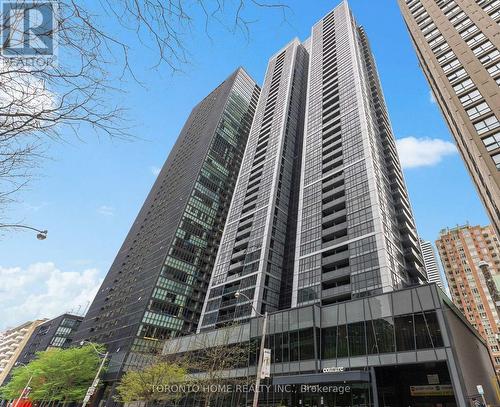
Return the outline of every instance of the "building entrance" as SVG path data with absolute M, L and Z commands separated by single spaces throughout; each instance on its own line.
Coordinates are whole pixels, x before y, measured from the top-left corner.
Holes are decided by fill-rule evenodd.
M 414 407 L 457 407 L 453 388 L 446 363 L 442 362 L 437 363 L 426 363 L 415 365 L 394 366 L 380 367 L 376 368 L 377 383 L 379 398 L 379 407 L 385 407 L 407 406 Z

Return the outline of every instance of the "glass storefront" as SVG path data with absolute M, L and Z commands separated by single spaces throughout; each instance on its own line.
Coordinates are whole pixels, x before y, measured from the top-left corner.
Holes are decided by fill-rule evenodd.
M 259 407 L 321 407 L 374 406 L 373 400 L 377 398 L 379 407 L 450 407 L 463 406 L 469 395 L 462 382 L 450 378 L 461 376 L 471 389 L 479 382 L 486 387 L 495 376 L 486 348 L 474 331 L 461 320 L 459 314 L 448 305 L 444 296 L 433 286 L 423 286 L 406 290 L 324 306 L 311 305 L 277 312 L 269 315 L 265 346 L 271 350 L 271 379 L 262 380 L 263 385 L 290 384 L 294 389 L 264 391 L 260 394 Z M 237 366 L 239 374 L 253 383 L 261 339 L 263 318 L 254 318 L 244 325 L 227 328 L 233 343 L 248 346 L 248 362 Z M 253 391 L 243 394 L 226 395 L 210 404 L 211 407 L 247 407 L 252 405 Z M 340 383 L 350 386 L 350 391 L 316 391 L 303 385 L 335 386 Z M 197 344 L 193 339 L 180 338 L 172 341 L 173 348 L 178 345 L 188 352 L 195 351 L 191 344 Z M 449 352 L 454 347 L 460 352 L 459 360 Z M 495 400 L 494 386 L 491 384 L 489 398 Z M 220 330 L 197 335 L 218 335 Z M 450 333 L 453 329 L 454 342 L 450 342 Z M 478 371 L 471 374 L 464 366 Z M 203 406 L 189 403 L 186 407 Z
M 331 359 L 352 357 L 383 353 L 401 352 L 436 348 L 444 345 L 435 310 L 425 312 L 358 322 L 322 328 L 306 328 L 266 335 L 266 347 L 272 350 L 272 363 L 278 363 L 310 360 L 315 359 L 315 348 L 318 353 L 318 359 Z M 250 359 L 250 364 L 254 365 L 257 358 L 260 338 L 256 337 L 251 340 L 254 344 L 255 353 Z

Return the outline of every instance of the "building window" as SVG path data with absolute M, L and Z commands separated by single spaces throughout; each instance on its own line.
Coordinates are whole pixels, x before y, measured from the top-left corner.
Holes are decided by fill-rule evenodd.
M 464 38 L 468 37 L 471 34 L 477 31 L 478 31 L 478 27 L 476 25 L 472 25 L 465 30 L 461 32 L 460 33 L 461 37 Z
M 336 347 L 337 337 L 336 339 L 337 331 L 337 327 L 330 327 L 322 329 L 322 359 L 329 359 L 336 358 Z
M 466 19 L 460 22 L 455 25 L 455 28 L 459 31 L 463 28 L 468 27 L 471 23 L 472 25 L 472 20 L 469 19 L 471 18 L 466 18 Z
M 455 56 L 454 52 L 453 51 L 449 51 L 443 55 L 437 59 L 440 64 L 442 64 L 454 58 Z
M 460 97 L 460 100 L 463 106 L 465 107 L 478 100 L 482 98 L 482 96 L 479 91 L 476 89 Z
M 462 65 L 460 63 L 458 60 L 459 59 L 455 59 L 441 67 L 445 73 L 450 71 Z
M 485 55 L 480 58 L 479 59 L 482 64 L 485 65 L 495 60 L 500 56 L 500 52 L 496 49 L 494 49 L 494 50 Z
M 474 85 L 471 79 L 467 79 L 463 81 L 454 86 L 453 87 L 456 93 L 458 94 L 469 88 L 473 87 Z
M 394 323 L 392 318 L 385 318 L 369 321 L 367 321 L 367 346 L 368 354 L 385 353 L 395 352 L 394 333 Z
M 489 117 L 481 121 L 474 124 L 474 126 L 479 134 L 483 134 L 493 129 L 497 128 L 500 124 L 494 115 Z
M 487 69 L 491 76 L 495 76 L 500 70 L 500 63 L 498 63 L 492 66 Z
M 433 49 L 434 54 L 438 54 L 443 51 L 447 50 L 449 48 L 449 44 L 445 42 L 446 43 L 444 43 Z
M 467 74 L 465 70 L 466 69 L 461 68 L 447 75 L 449 81 L 452 82 L 458 79 L 460 79 L 468 75 Z
M 485 33 L 480 32 L 472 37 L 472 38 L 466 41 L 470 48 L 471 47 L 472 47 L 480 42 L 486 38 L 484 34 Z
M 482 140 L 485 146 L 488 151 L 492 151 L 498 148 L 500 148 L 500 132 L 498 132 L 494 134 L 483 139 Z
M 300 360 L 308 360 L 315 359 L 314 346 L 314 334 L 312 328 L 310 328 L 299 331 L 300 349 Z
M 363 321 L 358 323 L 348 324 L 348 330 L 349 344 L 350 356 L 358 356 L 365 355 L 366 353 L 365 325 Z
M 480 116 L 491 111 L 491 110 L 485 101 L 467 110 L 468 115 L 471 120 L 475 119 Z
M 406 315 L 393 318 L 395 322 L 396 344 L 396 348 L 398 352 L 405 351 L 415 350 L 415 335 L 414 326 L 413 315 Z
M 500 170 L 500 153 L 498 153 L 494 155 L 493 154 L 492 158 L 495 164 L 497 169 Z
M 477 56 L 490 49 L 493 48 L 493 44 L 489 41 L 488 41 L 472 49 L 473 53 Z

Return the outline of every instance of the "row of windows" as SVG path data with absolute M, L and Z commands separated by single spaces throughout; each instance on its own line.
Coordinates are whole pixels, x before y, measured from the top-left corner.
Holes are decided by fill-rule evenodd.
M 399 352 L 404 352 L 443 347 L 444 343 L 437 318 L 436 312 L 427 312 L 377 319 L 330 327 L 321 328 L 309 328 L 286 332 L 272 334 L 267 336 L 265 347 L 271 349 L 271 363 L 280 363 L 318 359 L 331 359 Z M 250 350 L 250 365 L 254 365 L 258 359 L 260 338 L 253 338 L 249 346 Z M 318 355 L 315 354 L 315 341 Z
M 420 17 L 424 17 L 419 24 L 422 30 L 447 77 L 452 85 L 475 128 L 480 136 L 500 126 L 498 119 L 493 114 L 481 120 L 481 118 L 491 112 L 491 109 L 483 99 L 481 93 L 476 88 L 452 50 L 448 50 L 450 46 L 445 42 L 444 38 L 425 11 Z M 487 38 L 467 16 L 454 1 L 445 2 L 441 7 L 450 21 L 455 27 L 482 64 L 486 66 L 488 71 L 492 77 L 496 76 L 500 70 L 500 63 L 491 66 L 487 66 L 500 57 L 500 53 Z M 483 142 L 488 151 L 492 151 L 499 147 L 496 134 L 484 138 Z M 500 154 L 494 154 L 492 158 L 497 168 L 500 169 Z M 470 92 L 461 95 L 470 88 Z M 461 79 L 460 83 L 454 83 Z

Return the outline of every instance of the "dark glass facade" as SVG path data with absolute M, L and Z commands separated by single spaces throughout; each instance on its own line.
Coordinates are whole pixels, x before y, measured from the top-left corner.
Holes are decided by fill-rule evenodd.
M 111 356 L 106 380 L 113 381 L 126 369 L 142 365 L 145 355 L 158 351 L 161 341 L 169 337 L 193 332 L 198 322 L 232 195 L 235 186 L 260 90 L 243 69 L 239 68 L 195 107 L 186 122 L 171 152 L 111 267 L 76 336 L 76 340 L 85 339 L 105 344 Z
M 73 342 L 73 338 L 83 318 L 82 316 L 68 314 L 64 314 L 60 316 L 45 322 L 37 327 L 34 331 L 17 360 L 16 363 L 20 363 L 27 364 L 36 357 L 36 352 L 44 351 L 50 348 L 68 348 Z
M 434 406 L 438 404 L 449 407 L 464 406 L 472 399 L 475 384 L 483 384 L 490 400 L 496 400 L 495 387 L 495 372 L 489 359 L 487 347 L 475 330 L 465 321 L 446 296 L 435 284 L 416 287 L 325 306 L 317 304 L 270 313 L 265 347 L 271 349 L 271 378 L 263 380 L 266 385 L 292 385 L 278 393 L 266 388 L 261 397 L 261 404 L 267 406 L 347 406 L 346 402 L 357 402 L 367 406 Z M 168 341 L 164 349 L 165 355 L 175 348 L 173 353 L 198 352 L 201 344 L 209 343 L 201 336 L 206 335 L 212 337 L 211 343 L 218 343 L 213 338 L 229 339 L 227 346 L 238 343 L 248 344 L 249 356 L 247 366 L 234 366 L 234 374 L 251 378 L 255 376 L 262 330 L 262 316 L 242 324 Z M 219 407 L 251 403 L 252 394 L 221 394 L 211 405 Z M 333 391 L 322 394 L 309 391 L 304 385 L 347 385 L 353 388 L 350 394 L 338 394 Z M 184 406 L 199 406 L 195 400 L 186 399 Z M 441 390 L 432 385 L 443 386 Z
M 255 315 L 253 309 L 270 312 L 289 307 L 291 302 L 294 256 L 294 245 L 298 199 L 298 184 L 300 176 L 301 152 L 305 103 L 308 56 L 304 46 L 297 40 L 293 40 L 269 60 L 267 72 L 251 130 L 237 185 L 212 276 L 200 328 L 205 329 L 223 325 L 235 319 L 242 320 Z M 235 291 L 240 291 L 251 300 L 242 297 L 237 301 L 234 296 Z
M 420 283 L 425 280 L 415 224 L 377 71 L 365 31 L 356 22 L 345 0 L 312 27 L 311 36 L 307 41 L 310 59 L 307 106 L 304 135 L 303 158 L 298 217 L 294 287 L 292 301 L 293 306 L 317 303 L 324 305 L 394 290 Z

